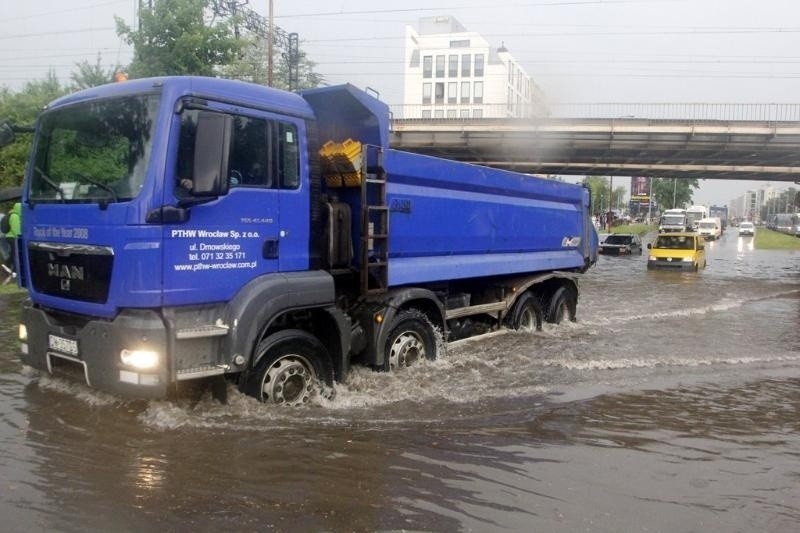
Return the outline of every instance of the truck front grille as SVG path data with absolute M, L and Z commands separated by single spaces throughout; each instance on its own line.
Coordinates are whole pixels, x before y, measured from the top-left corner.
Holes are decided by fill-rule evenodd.
M 114 257 L 112 248 L 101 246 L 57 243 L 31 242 L 28 248 L 28 254 L 33 288 L 38 292 L 55 296 L 96 303 L 105 303 L 108 296 Z

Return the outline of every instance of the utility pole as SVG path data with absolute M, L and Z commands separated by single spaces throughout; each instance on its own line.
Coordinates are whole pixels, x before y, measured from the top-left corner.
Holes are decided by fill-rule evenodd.
M 673 209 L 677 208 L 676 207 L 676 178 L 673 178 Z
M 611 220 L 612 206 L 614 205 L 613 198 L 613 174 L 610 178 L 609 202 L 609 210 L 608 208 L 609 213 L 607 217 L 607 221 L 609 232 L 611 227 Z
M 652 213 L 652 182 L 654 178 L 649 176 L 648 181 L 649 186 L 648 201 L 648 209 L 647 224 L 650 224 Z
M 269 0 L 269 11 L 268 32 L 267 39 L 268 47 L 267 51 L 268 57 L 267 80 L 267 85 L 272 88 L 273 84 L 273 33 L 274 27 L 273 4 L 273 0 Z

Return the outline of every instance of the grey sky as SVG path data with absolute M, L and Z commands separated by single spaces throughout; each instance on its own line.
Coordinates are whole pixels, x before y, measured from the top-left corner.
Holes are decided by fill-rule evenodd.
M 489 2 L 485 0 L 380 2 L 375 0 L 275 0 L 276 23 L 287 31 L 299 33 L 303 47 L 330 84 L 347 82 L 376 89 L 388 104 L 401 103 L 404 25 L 415 24 L 420 16 L 453 15 L 470 30 L 480 32 L 496 47 L 503 43 L 554 102 L 636 102 L 800 103 L 800 3 L 795 0 L 514 0 Z M 117 14 L 133 25 L 138 0 L 34 0 L 27 2 L 0 0 L 0 84 L 18 90 L 27 80 L 42 78 L 51 66 L 65 83 L 75 63 L 85 59 L 93 63 L 100 51 L 104 66 L 131 61 L 131 49 L 115 35 L 113 15 Z M 707 181 L 703 183 L 694 200 L 704 203 L 726 203 L 746 190 L 765 186 L 762 182 Z M 250 0 L 251 8 L 266 15 L 267 0 Z

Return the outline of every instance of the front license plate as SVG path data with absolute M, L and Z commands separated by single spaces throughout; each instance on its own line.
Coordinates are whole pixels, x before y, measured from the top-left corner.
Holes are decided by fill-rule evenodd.
M 69 339 L 51 334 L 48 338 L 48 344 L 50 349 L 56 351 L 66 354 L 76 356 L 78 355 L 78 344 L 76 340 Z

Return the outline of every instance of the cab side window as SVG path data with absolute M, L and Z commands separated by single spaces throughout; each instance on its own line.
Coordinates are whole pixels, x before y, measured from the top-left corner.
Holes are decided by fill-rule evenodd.
M 298 135 L 296 126 L 285 122 L 240 116 L 234 118 L 234 128 L 231 144 L 230 164 L 231 172 L 240 183 L 231 182 L 231 186 L 240 186 L 287 189 L 297 189 L 300 184 Z
M 234 115 L 229 157 L 229 187 L 296 189 L 300 186 L 299 142 L 296 125 L 287 122 L 251 117 L 243 115 Z M 194 145 L 199 111 L 189 109 L 182 113 L 176 172 L 178 184 L 185 189 L 191 186 Z

